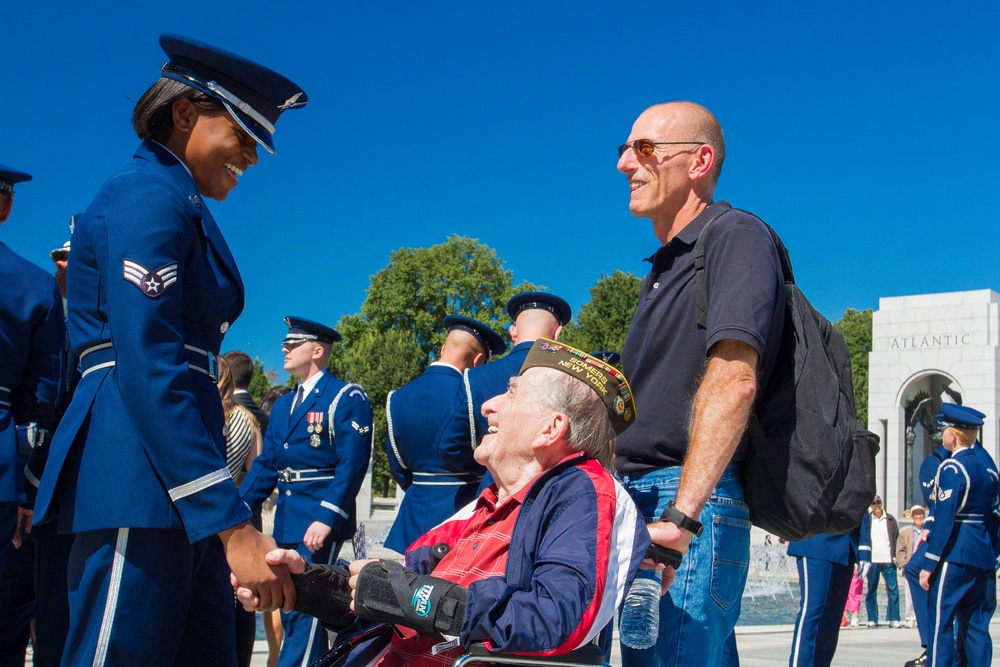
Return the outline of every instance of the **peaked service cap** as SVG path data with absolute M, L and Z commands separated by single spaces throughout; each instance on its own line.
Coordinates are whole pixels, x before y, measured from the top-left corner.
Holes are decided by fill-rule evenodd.
M 221 101 L 241 126 L 269 152 L 275 154 L 273 135 L 278 117 L 284 110 L 299 108 L 306 105 L 308 98 L 299 86 L 282 75 L 243 57 L 196 40 L 173 34 L 163 34 L 159 39 L 160 45 L 170 60 L 161 67 L 161 76 L 178 81 Z
M 554 315 L 561 325 L 565 326 L 570 320 L 572 316 L 572 310 L 567 302 L 554 294 L 543 292 L 523 292 L 511 298 L 507 304 L 507 311 L 512 320 L 515 320 L 520 312 L 531 309 L 540 309 L 549 311 Z
M 487 361 L 494 355 L 502 354 L 506 349 L 506 343 L 501 336 L 488 326 L 474 319 L 459 315 L 452 315 L 444 318 L 443 323 L 448 331 L 458 330 L 467 332 L 475 337 L 486 351 Z
M 983 426 L 985 414 L 968 406 L 948 403 L 943 403 L 941 407 L 941 412 L 936 417 L 938 422 L 947 426 L 952 426 L 964 429 L 972 429 Z
M 313 341 L 330 344 L 341 340 L 341 335 L 331 327 L 300 317 L 289 316 L 284 319 L 285 324 L 290 328 L 286 336 L 282 341 L 282 344 L 300 343 L 307 341 Z
M 8 197 L 14 195 L 14 185 L 18 183 L 32 180 L 32 176 L 24 172 L 0 164 L 0 195 Z

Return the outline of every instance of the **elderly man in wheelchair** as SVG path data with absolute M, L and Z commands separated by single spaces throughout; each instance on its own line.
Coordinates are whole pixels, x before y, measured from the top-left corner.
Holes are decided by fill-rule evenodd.
M 550 664 L 543 660 L 589 647 L 610 623 L 650 544 L 648 530 L 628 495 L 610 474 L 615 436 L 634 420 L 634 404 L 628 382 L 617 369 L 583 352 L 552 340 L 538 339 L 506 394 L 489 400 L 482 408 L 490 427 L 474 457 L 491 471 L 494 482 L 477 500 L 415 542 L 406 552 L 406 567 L 388 560 L 358 560 L 346 568 L 307 564 L 294 551 L 276 550 L 266 557 L 271 564 L 286 563 L 292 572 L 297 594 L 296 610 L 318 617 L 331 629 L 370 628 L 377 621 L 393 631 L 363 629 L 359 636 L 371 640 L 359 650 L 339 642 L 353 658 L 327 656 L 320 665 L 446 665 L 456 661 Z M 255 606 L 251 591 L 239 588 L 238 595 L 248 609 Z M 603 664 L 603 650 L 598 657 L 584 662 Z M 461 657 L 471 649 L 478 655 Z

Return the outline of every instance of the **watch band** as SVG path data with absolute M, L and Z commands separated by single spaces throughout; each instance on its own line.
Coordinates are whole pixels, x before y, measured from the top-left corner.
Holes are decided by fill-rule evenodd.
M 667 506 L 661 516 L 659 521 L 666 521 L 674 524 L 690 532 L 697 537 L 701 536 L 704 528 L 702 523 L 688 516 L 676 508 L 672 500 Z

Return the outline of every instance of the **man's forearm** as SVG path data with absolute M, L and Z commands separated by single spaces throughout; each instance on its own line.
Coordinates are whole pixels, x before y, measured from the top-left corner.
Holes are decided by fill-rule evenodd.
M 713 347 L 704 377 L 695 397 L 690 439 L 675 503 L 676 508 L 690 517 L 697 518 L 732 458 L 745 431 L 756 393 L 756 368 L 758 356 L 755 350 L 747 344 L 733 340 L 723 340 Z

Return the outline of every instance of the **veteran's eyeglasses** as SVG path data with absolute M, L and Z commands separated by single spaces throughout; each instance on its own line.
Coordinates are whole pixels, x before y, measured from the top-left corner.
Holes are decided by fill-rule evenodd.
M 629 148 L 633 148 L 640 157 L 647 158 L 653 154 L 656 146 L 671 145 L 703 145 L 707 142 L 688 141 L 666 142 L 658 142 L 648 139 L 637 139 L 630 142 L 627 142 L 618 147 L 618 158 L 620 159 Z

